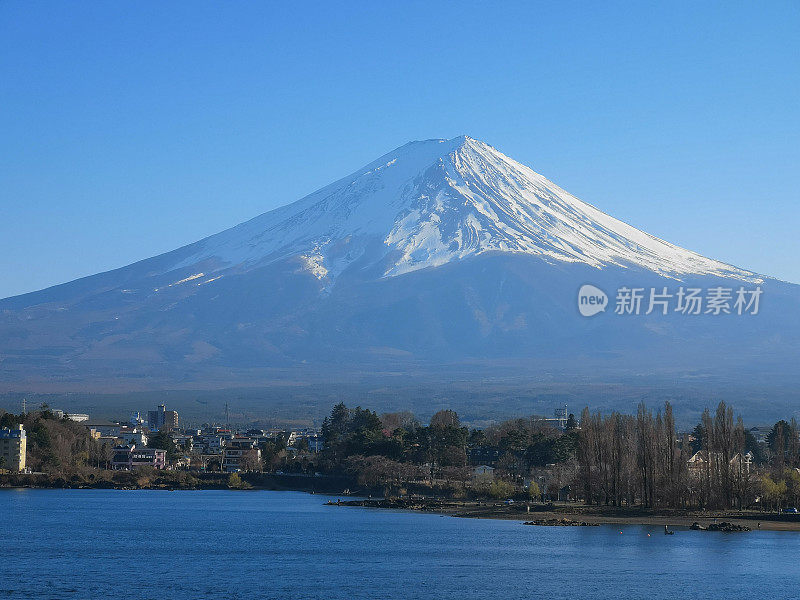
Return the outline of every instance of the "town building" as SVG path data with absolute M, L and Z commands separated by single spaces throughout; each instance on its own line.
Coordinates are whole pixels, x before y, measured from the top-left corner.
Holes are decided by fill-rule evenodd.
M 720 453 L 710 453 L 705 450 L 700 450 L 691 456 L 687 462 L 687 467 L 690 475 L 697 477 L 701 477 L 707 472 L 715 468 L 717 464 L 724 464 L 724 460 Z M 729 467 L 733 473 L 741 475 L 749 474 L 754 458 L 752 453 L 748 451 L 745 454 L 737 453 L 728 461 Z
M 758 444 L 766 444 L 768 437 L 772 430 L 772 426 L 754 426 L 749 429 L 749 431 L 753 436 L 755 440 Z
M 478 466 L 484 465 L 493 467 L 496 466 L 501 454 L 500 449 L 492 447 L 476 446 L 467 449 L 467 456 L 469 465 Z
M 172 441 L 177 447 L 182 449 L 187 452 L 191 452 L 194 447 L 194 437 L 191 435 L 183 434 L 179 434 L 173 433 L 171 437 Z
M 135 445 L 141 447 L 146 446 L 148 442 L 148 437 L 146 433 L 137 427 L 132 427 L 124 426 L 120 428 L 120 432 L 117 438 L 127 445 Z
M 213 454 L 217 454 L 221 453 L 222 449 L 225 444 L 226 436 L 218 433 L 204 433 L 194 438 L 193 446 L 206 453 Z
M 148 411 L 148 426 L 151 431 L 157 431 L 163 429 L 170 430 L 178 428 L 178 415 L 177 411 L 167 411 L 164 404 L 160 404 L 156 410 Z
M 247 453 L 252 453 L 254 458 L 258 461 L 261 457 L 261 453 L 254 438 L 234 437 L 233 439 L 226 441 L 222 451 L 222 470 L 229 473 L 238 472 L 244 469 L 243 458 Z
M 487 465 L 479 465 L 473 468 L 472 477 L 480 479 L 483 478 L 494 478 L 494 467 Z
M 322 451 L 324 447 L 324 440 L 322 436 L 318 434 L 314 434 L 307 437 L 309 451 L 314 453 L 318 453 Z
M 26 470 L 26 456 L 27 444 L 26 433 L 22 424 L 19 424 L 12 428 L 4 428 L 0 429 L 0 469 L 6 469 L 16 472 L 21 472 Z
M 97 431 L 102 436 L 111 437 L 115 437 L 119 436 L 121 428 L 120 424 L 118 423 L 107 421 L 92 421 L 90 422 L 85 422 L 84 424 L 88 429 Z
M 84 422 L 89 420 L 89 414 L 73 413 L 67 413 L 62 410 L 56 409 L 51 409 L 51 411 L 56 418 L 61 419 L 66 418 L 73 421 L 78 422 Z
M 305 429 L 303 430 L 294 430 L 289 433 L 286 443 L 288 448 L 298 448 L 307 443 L 308 451 L 316 453 L 321 451 L 323 446 L 323 441 L 322 436 L 315 430 Z M 259 441 L 267 441 L 275 439 L 275 434 L 265 434 Z
M 147 466 L 163 470 L 166 466 L 166 451 L 161 449 L 139 448 L 133 445 L 114 446 L 112 457 L 112 468 L 116 470 L 130 470 L 134 468 Z

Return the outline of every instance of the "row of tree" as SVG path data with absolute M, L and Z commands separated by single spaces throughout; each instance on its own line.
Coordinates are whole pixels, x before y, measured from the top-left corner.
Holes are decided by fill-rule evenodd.
M 713 415 L 707 409 L 692 432 L 679 435 L 670 403 L 654 413 L 641 403 L 635 415 L 582 412 L 579 422 L 571 415 L 563 430 L 538 417 L 510 420 L 481 430 L 462 427 L 454 411 L 439 411 L 425 427 L 410 412 L 379 415 L 365 408 L 348 409 L 344 404 L 336 405 L 323 425 L 324 448 L 319 467 L 326 471 L 346 471 L 358 475 L 362 483 L 373 485 L 386 484 L 400 486 L 411 481 L 467 482 L 473 474 L 469 464 L 491 463 L 496 477 L 521 490 L 534 485 L 552 499 L 569 485 L 569 496 L 591 504 L 679 509 L 690 508 L 743 508 L 751 506 L 778 507 L 800 503 L 800 437 L 796 421 L 778 421 L 769 433 L 766 444 L 759 444 L 740 418 L 734 419 L 734 410 L 721 401 Z
M 400 488 L 409 483 L 425 483 L 449 486 L 462 490 L 471 479 L 470 489 L 496 496 L 521 488 L 524 484 L 538 496 L 538 482 L 534 481 L 531 489 L 530 476 L 533 470 L 575 459 L 577 448 L 577 424 L 573 416 L 565 434 L 544 420 L 535 418 L 513 419 L 485 429 L 471 429 L 461 425 L 458 415 L 453 410 L 442 410 L 434 414 L 426 426 L 409 412 L 378 414 L 370 410 L 359 407 L 352 409 L 340 402 L 324 421 L 322 429 L 324 448 L 319 461 L 319 468 L 326 472 L 343 472 L 356 475 L 362 484 L 372 486 L 383 485 L 392 488 Z M 495 465 L 500 478 L 474 478 L 473 465 L 486 462 Z
M 675 508 L 744 508 L 760 502 L 775 506 L 799 500 L 794 481 L 800 479 L 800 456 L 797 423 L 781 421 L 771 429 L 765 448 L 758 444 L 739 417 L 735 422 L 733 410 L 721 401 L 713 415 L 706 409 L 692 434 L 678 435 L 671 406 L 667 402 L 662 410 L 654 414 L 641 403 L 635 416 L 612 413 L 608 415 L 592 414 L 585 408 L 582 414 L 578 450 L 578 487 L 586 503 Z

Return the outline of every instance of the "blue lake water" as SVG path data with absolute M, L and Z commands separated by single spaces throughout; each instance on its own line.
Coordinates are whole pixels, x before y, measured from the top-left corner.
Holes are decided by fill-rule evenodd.
M 758 531 L 736 534 L 680 531 L 667 537 L 659 527 L 620 527 L 560 528 L 523 526 L 519 521 L 461 519 L 428 514 L 323 506 L 328 497 L 293 492 L 54 490 L 0 490 L 0 598 L 252 598 L 313 599 L 408 598 L 508 599 L 551 598 L 723 598 L 764 596 L 774 598 L 800 598 L 800 534 Z

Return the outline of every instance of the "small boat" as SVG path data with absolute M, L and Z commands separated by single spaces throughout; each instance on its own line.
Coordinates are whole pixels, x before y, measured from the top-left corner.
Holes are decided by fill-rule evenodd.
M 674 535 L 674 531 L 669 530 L 667 525 L 665 525 L 664 534 L 667 535 Z

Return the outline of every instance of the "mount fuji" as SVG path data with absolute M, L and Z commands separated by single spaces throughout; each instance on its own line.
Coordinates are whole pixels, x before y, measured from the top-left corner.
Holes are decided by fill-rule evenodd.
M 57 390 L 198 388 L 332 377 L 348 380 L 376 373 L 405 377 L 485 379 L 529 375 L 550 381 L 604 378 L 618 382 L 653 377 L 795 386 L 800 355 L 800 287 L 714 260 L 654 237 L 608 215 L 483 142 L 465 137 L 410 142 L 311 195 L 188 246 L 109 272 L 0 301 L 0 391 L 27 389 Z M 687 287 L 762 290 L 758 314 L 682 314 L 671 307 L 667 313 L 615 315 L 614 294 L 621 287 L 675 291 Z M 609 309 L 587 319 L 578 312 L 578 289 L 587 282 L 608 293 Z

